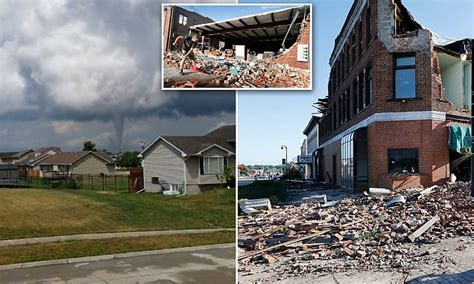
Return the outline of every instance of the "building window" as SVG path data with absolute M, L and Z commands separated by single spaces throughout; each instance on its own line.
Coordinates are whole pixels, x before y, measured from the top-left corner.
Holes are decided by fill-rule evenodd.
M 359 58 L 361 57 L 363 49 L 363 38 L 362 25 L 362 21 L 360 21 L 358 25 L 358 43 L 359 41 L 358 50 Z
M 358 113 L 357 106 L 357 87 L 356 82 L 355 80 L 352 86 L 351 93 L 352 99 L 351 97 L 352 103 L 352 115 L 354 116 Z
M 388 149 L 388 174 L 414 174 L 419 172 L 419 153 L 417 148 L 406 148 L 402 149 Z
M 179 24 L 181 24 L 185 26 L 187 25 L 187 17 L 183 15 L 180 14 L 179 17 Z
M 372 38 L 371 33 L 371 8 L 369 7 L 367 8 L 366 23 L 366 47 L 368 46 Z
M 371 104 L 373 95 L 373 88 L 372 75 L 372 71 L 371 66 L 368 66 L 366 69 L 366 84 L 365 82 L 366 88 L 365 105 L 367 106 Z
M 363 84 L 364 80 L 363 73 L 360 73 L 358 77 L 357 76 L 358 91 L 359 108 L 361 112 L 365 107 L 364 94 L 363 88 L 364 88 Z
M 341 185 L 345 188 L 350 189 L 354 189 L 354 132 L 352 132 L 342 137 L 341 142 Z
M 202 170 L 201 172 L 206 175 L 215 174 L 219 174 L 223 172 L 224 168 L 224 157 L 203 157 Z
M 397 99 L 416 98 L 416 63 L 415 56 L 413 55 L 411 56 L 401 56 L 395 58 L 395 98 Z
M 157 177 L 152 177 L 151 179 L 151 183 L 154 184 L 159 184 L 159 178 Z

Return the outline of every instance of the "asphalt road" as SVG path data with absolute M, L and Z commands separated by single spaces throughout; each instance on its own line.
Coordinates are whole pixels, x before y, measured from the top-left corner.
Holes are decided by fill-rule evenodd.
M 176 252 L 144 256 L 137 256 L 119 259 L 75 263 L 0 271 L 0 283 L 186 283 L 190 282 L 197 283 L 235 283 L 235 250 L 232 246 L 223 248 L 217 248 Z

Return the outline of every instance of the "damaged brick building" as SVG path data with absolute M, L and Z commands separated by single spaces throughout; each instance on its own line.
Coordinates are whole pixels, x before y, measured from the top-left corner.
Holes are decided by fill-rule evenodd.
M 446 181 L 452 172 L 458 171 L 470 150 L 470 121 L 472 54 L 471 50 L 466 61 L 460 60 L 460 52 L 465 40 L 448 40 L 421 26 L 412 16 L 400 0 L 355 0 L 336 40 L 329 62 L 331 70 L 328 86 L 328 105 L 319 123 L 320 144 L 317 154 L 319 178 L 352 190 L 366 189 L 367 187 L 406 188 L 438 184 Z

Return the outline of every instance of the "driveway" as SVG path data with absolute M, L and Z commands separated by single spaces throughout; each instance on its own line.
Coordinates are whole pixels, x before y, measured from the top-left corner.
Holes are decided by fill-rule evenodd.
M 74 263 L 0 271 L 0 283 L 129 283 L 186 283 L 190 282 L 199 283 L 235 283 L 235 248 L 231 246 L 224 246 L 220 248 L 184 249 L 179 252 L 174 252 L 143 256 L 138 256 L 116 259 Z

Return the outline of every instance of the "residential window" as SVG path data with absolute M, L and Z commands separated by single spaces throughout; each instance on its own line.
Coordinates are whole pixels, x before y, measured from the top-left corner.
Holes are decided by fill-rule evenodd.
M 400 149 L 388 149 L 388 174 L 414 174 L 419 172 L 419 152 L 418 148 L 404 148 Z
M 151 179 L 151 183 L 154 184 L 159 184 L 159 178 L 157 177 L 152 177 Z
M 179 17 L 179 24 L 181 24 L 185 26 L 187 25 L 187 17 L 183 15 L 180 14 Z
M 202 173 L 206 175 L 209 174 L 219 174 L 223 172 L 224 168 L 224 157 L 203 157 L 202 169 Z
M 413 55 L 411 56 L 399 56 L 395 58 L 395 98 L 397 99 L 416 98 L 416 63 L 415 56 Z

